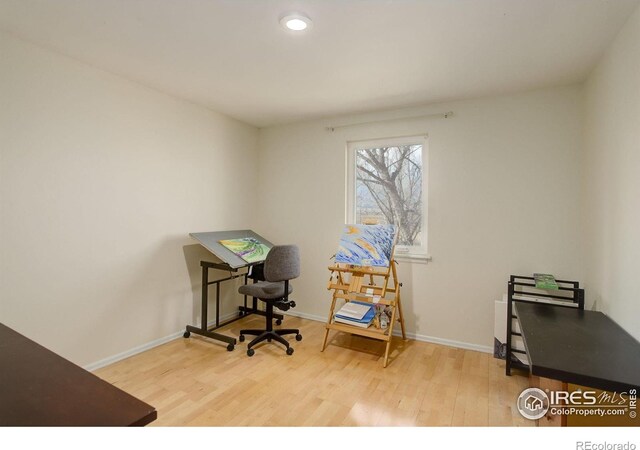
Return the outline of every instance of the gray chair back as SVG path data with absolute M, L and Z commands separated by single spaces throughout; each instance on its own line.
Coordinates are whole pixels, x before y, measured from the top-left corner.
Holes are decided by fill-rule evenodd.
M 266 281 L 272 282 L 276 282 L 294 279 L 300 275 L 300 259 L 299 250 L 296 245 L 276 245 L 271 248 L 266 258 L 264 268 L 264 274 Z

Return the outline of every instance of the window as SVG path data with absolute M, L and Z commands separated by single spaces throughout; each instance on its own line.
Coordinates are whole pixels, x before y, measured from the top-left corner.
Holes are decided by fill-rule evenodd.
M 426 237 L 426 137 L 399 138 L 361 142 L 350 142 L 347 147 L 347 222 L 363 224 L 395 224 L 398 231 L 396 247 L 396 256 L 420 259 L 427 259 Z

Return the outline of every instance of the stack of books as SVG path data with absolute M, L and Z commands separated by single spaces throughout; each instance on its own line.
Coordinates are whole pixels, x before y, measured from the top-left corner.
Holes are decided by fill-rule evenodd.
M 334 316 L 334 322 L 341 323 L 363 328 L 368 328 L 373 321 L 375 315 L 375 311 L 372 304 L 364 302 L 350 301 L 345 304 Z

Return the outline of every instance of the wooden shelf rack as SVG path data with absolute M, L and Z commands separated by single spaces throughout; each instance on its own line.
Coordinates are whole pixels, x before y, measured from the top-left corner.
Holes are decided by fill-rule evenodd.
M 331 275 L 326 289 L 333 291 L 331 304 L 322 347 L 322 352 L 327 347 L 329 333 L 331 330 L 353 334 L 384 341 L 386 345 L 383 362 L 383 366 L 387 367 L 390 347 L 394 326 L 398 321 L 401 327 L 402 339 L 406 339 L 404 320 L 402 312 L 400 292 L 401 283 L 397 280 L 396 262 L 392 259 L 389 266 L 385 268 L 356 266 L 344 264 L 335 264 L 328 267 Z M 365 328 L 335 322 L 334 319 L 338 298 L 346 302 L 357 301 L 389 306 L 392 312 L 387 329 L 379 329 L 372 326 Z

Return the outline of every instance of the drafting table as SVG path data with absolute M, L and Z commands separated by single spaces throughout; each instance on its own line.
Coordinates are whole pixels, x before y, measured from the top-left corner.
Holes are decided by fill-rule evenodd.
M 101 379 L 4 325 L 0 323 L 0 426 L 144 426 L 157 419 L 157 412 L 155 408 Z
M 250 277 L 255 282 L 262 279 L 261 270 L 256 270 L 255 273 L 250 273 L 250 268 L 261 266 L 262 262 L 254 263 L 248 263 L 220 243 L 221 240 L 248 238 L 254 238 L 270 248 L 274 245 L 261 236 L 251 230 L 232 230 L 228 231 L 192 233 L 189 235 L 223 262 L 201 261 L 202 273 L 201 322 L 200 327 L 187 325 L 183 337 L 188 338 L 193 333 L 227 343 L 227 350 L 231 352 L 236 344 L 236 339 L 213 331 L 251 314 L 266 315 L 257 308 L 257 299 L 253 298 L 252 306 L 247 306 L 247 297 L 245 294 L 243 306 L 239 306 L 239 316 L 220 324 L 219 314 L 220 306 L 220 283 L 244 276 L 245 285 Z M 208 287 L 214 283 L 216 287 L 216 313 L 215 326 L 208 327 Z M 209 269 L 215 269 L 230 273 L 227 277 L 209 281 Z M 274 314 L 276 324 L 280 324 L 283 318 L 282 314 Z M 247 267 L 246 271 L 240 272 L 238 271 Z

